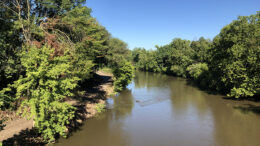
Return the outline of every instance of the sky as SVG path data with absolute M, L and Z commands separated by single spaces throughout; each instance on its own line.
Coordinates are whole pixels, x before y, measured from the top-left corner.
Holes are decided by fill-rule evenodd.
M 190 40 L 197 40 L 202 36 L 206 38 L 213 39 L 220 31 L 224 26 L 237 19 L 238 16 L 246 16 L 254 14 L 258 11 L 260 11 L 260 0 L 87 0 L 86 5 L 92 9 L 92 16 L 97 18 L 98 22 L 105 27 L 113 36 L 122 40 L 128 44 L 129 49 L 132 49 L 136 47 L 140 47 L 153 50 L 155 45 L 165 45 L 171 42 L 175 38 L 180 38 Z

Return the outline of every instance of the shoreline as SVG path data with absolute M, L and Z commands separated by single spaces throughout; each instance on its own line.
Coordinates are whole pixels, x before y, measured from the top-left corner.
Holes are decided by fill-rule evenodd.
M 69 98 L 64 101 L 76 107 L 75 116 L 72 120 L 68 128 L 68 137 L 76 129 L 81 126 L 83 122 L 90 118 L 94 116 L 98 113 L 97 106 L 101 104 L 105 104 L 106 100 L 113 92 L 113 79 L 112 81 L 113 74 L 101 71 L 97 71 L 94 76 L 90 83 L 86 85 L 81 85 L 81 90 L 87 92 L 83 95 L 74 97 L 75 98 Z M 28 120 L 25 118 L 20 117 L 14 114 L 14 112 L 10 114 L 14 117 L 12 118 L 5 123 L 6 125 L 2 131 L 0 131 L 0 144 L 1 142 L 5 145 L 26 145 L 31 144 L 44 145 L 44 144 L 33 128 L 33 120 Z M 92 85 L 88 86 L 91 82 Z

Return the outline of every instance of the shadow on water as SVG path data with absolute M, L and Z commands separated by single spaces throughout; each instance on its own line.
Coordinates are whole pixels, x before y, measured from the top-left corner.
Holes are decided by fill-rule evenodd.
M 123 145 L 127 145 L 127 143 L 129 136 L 123 129 L 125 127 L 124 122 L 127 117 L 131 117 L 133 106 L 134 108 L 134 103 L 132 94 L 132 90 L 126 89 L 116 96 L 113 96 L 110 101 L 114 103 L 107 103 L 113 106 L 104 112 L 100 113 L 96 116 L 94 118 L 88 119 L 78 132 L 74 132 L 74 133 L 71 137 L 67 139 L 62 138 L 54 145 L 61 146 L 69 146 L 73 145 L 77 146 L 84 145 L 95 145 L 99 146 L 104 145 L 108 145 L 112 142 L 117 142 L 112 146 Z
M 245 104 L 241 106 L 235 106 L 232 108 L 240 110 L 241 112 L 246 113 L 252 112 L 256 114 L 260 114 L 260 106 L 258 106 L 250 104 Z
M 225 96 L 225 93 L 224 92 L 220 92 L 213 90 L 212 89 L 201 86 L 200 84 L 193 80 L 188 79 L 184 79 L 186 80 L 186 85 L 191 86 L 199 90 L 211 95 L 218 95 L 223 96 L 222 98 L 226 100 L 241 101 L 245 101 L 260 102 L 260 98 L 259 95 L 256 95 L 252 97 L 245 98 L 241 97 L 239 98 L 229 97 Z
M 115 118 L 124 118 L 128 116 L 129 115 L 131 115 L 133 107 L 134 107 L 134 103 L 133 98 L 132 91 L 128 89 L 125 89 L 125 90 L 121 92 L 119 96 L 114 97 L 114 110 Z
M 254 103 L 260 102 L 260 98 L 256 96 L 252 96 L 254 97 L 244 98 L 240 97 L 242 98 L 227 97 L 223 97 L 223 99 L 227 100 L 238 101 L 249 101 L 256 102 Z
M 186 79 L 186 84 L 189 86 L 191 86 L 204 92 L 208 94 L 215 95 L 224 95 L 224 93 L 220 93 L 211 89 L 201 85 L 195 81 L 190 79 Z
M 68 138 L 72 136 L 73 136 L 73 134 L 80 130 L 82 130 L 83 122 L 81 122 L 87 120 L 86 117 L 87 114 L 90 114 L 90 112 L 86 110 L 86 104 L 91 104 L 100 102 L 98 101 L 101 100 L 105 100 L 106 98 L 106 92 L 103 90 L 102 89 L 101 85 L 113 82 L 111 76 L 109 76 L 94 74 L 92 78 L 84 81 L 85 82 L 80 83 L 79 87 L 80 85 L 79 91 L 83 91 L 84 92 L 83 96 L 82 94 L 78 94 L 73 98 L 77 100 L 77 104 L 74 105 L 75 108 L 76 106 L 76 110 L 75 115 L 68 128 L 70 132 L 67 137 Z

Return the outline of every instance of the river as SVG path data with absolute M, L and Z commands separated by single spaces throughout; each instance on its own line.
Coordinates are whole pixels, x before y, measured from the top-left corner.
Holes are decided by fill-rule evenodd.
M 140 72 L 136 72 L 133 82 L 123 91 L 118 95 L 108 99 L 108 110 L 98 115 L 94 118 L 87 120 L 83 126 L 79 130 L 75 132 L 67 139 L 60 139 L 56 145 L 59 146 L 149 146 L 255 146 L 260 145 L 260 103 L 251 101 L 238 101 L 227 99 L 223 96 L 210 94 L 197 88 L 198 87 L 192 85 L 185 79 L 156 73 Z

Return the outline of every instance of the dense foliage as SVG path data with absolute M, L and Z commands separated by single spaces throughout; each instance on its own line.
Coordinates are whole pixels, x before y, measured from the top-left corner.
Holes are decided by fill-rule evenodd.
M 123 90 L 131 81 L 134 75 L 134 68 L 132 64 L 131 63 L 131 53 L 129 49 L 128 51 L 127 44 L 120 40 L 116 38 L 111 38 L 113 39 L 110 39 L 108 44 L 109 48 L 108 55 L 107 53 L 106 59 L 108 63 L 107 65 L 111 67 L 115 79 L 114 84 L 114 90 L 117 92 Z
M 242 97 L 259 96 L 260 92 L 260 40 L 260 11 L 256 15 L 239 17 L 239 18 L 223 28 L 218 36 L 216 36 L 213 41 L 205 39 L 203 37 L 196 41 L 191 41 L 183 40 L 178 38 L 173 40 L 171 43 L 164 46 L 156 46 L 156 50 L 147 50 L 140 48 L 135 48 L 132 52 L 132 59 L 137 69 L 154 72 L 161 72 L 183 77 L 191 78 L 204 87 L 210 88 L 237 98 Z
M 111 68 L 115 79 L 114 83 L 115 87 L 115 91 L 121 91 L 129 84 L 134 75 L 134 68 L 130 62 L 132 60 L 136 68 L 141 70 L 155 72 L 160 72 L 193 79 L 202 86 L 216 90 L 237 98 L 241 97 L 260 96 L 260 12 L 254 15 L 240 17 L 222 29 L 219 35 L 216 36 L 213 41 L 207 39 L 201 38 L 195 41 L 183 40 L 179 38 L 174 39 L 171 43 L 163 46 L 156 46 L 157 50 L 146 50 L 143 48 L 136 48 L 132 52 L 128 50 L 127 44 L 119 39 L 111 37 L 108 31 L 98 23 L 96 19 L 91 16 L 91 9 L 83 5 L 86 0 L 1 0 L 0 5 L 0 105 L 1 110 L 10 109 L 18 109 L 24 116 L 28 116 L 34 120 L 36 128 L 46 140 L 51 141 L 55 140 L 55 135 L 66 136 L 67 132 L 67 127 L 71 120 L 74 116 L 75 108 L 65 102 L 65 99 L 74 96 L 81 82 L 91 78 L 97 68 L 107 66 Z M 0 130 L 4 124 L 0 121 Z
M 79 83 L 93 77 L 95 70 L 100 66 L 110 65 L 114 69 L 115 79 L 115 89 L 118 91 L 122 90 L 131 80 L 133 76 L 133 67 L 130 62 L 130 52 L 127 47 L 127 44 L 116 38 L 112 38 L 106 29 L 98 23 L 96 19 L 91 16 L 91 9 L 83 5 L 86 0 L 48 0 L 44 1 L 36 0 L 3 0 L 0 4 L 0 80 L 1 84 L 0 89 L 0 107 L 2 110 L 9 109 L 17 110 L 25 116 L 33 119 L 35 127 L 45 140 L 53 141 L 57 135 L 66 136 L 68 131 L 67 127 L 74 116 L 75 108 L 64 101 L 65 99 L 74 96 L 78 89 Z
M 54 56 L 54 49 L 51 49 L 45 46 L 39 49 L 35 47 L 30 47 L 30 51 L 29 49 L 28 52 L 23 51 L 21 61 L 26 70 L 26 74 L 14 83 L 15 89 L 17 90 L 16 95 L 17 100 L 22 97 L 26 97 L 22 101 L 20 109 L 23 114 L 29 114 L 30 117 L 34 117 L 35 125 L 42 134 L 43 132 L 44 138 L 54 140 L 54 135 L 57 133 L 65 136 L 66 129 L 66 125 L 69 124 L 69 120 L 73 118 L 73 107 L 62 101 L 68 96 L 73 96 L 72 91 L 76 88 L 79 78 L 73 74 L 73 65 L 71 59 L 71 55 L 70 50 L 64 50 L 64 54 L 61 56 Z
M 7 84 L 12 82 L 12 81 L 17 79 L 19 75 L 21 67 L 19 58 L 17 55 L 19 52 L 19 45 L 20 47 L 22 42 L 19 38 L 19 30 L 15 29 L 15 24 L 12 22 L 11 17 L 12 19 L 12 14 L 6 8 L 2 7 L 0 7 L 0 18 L 6 18 L 4 19 L 0 19 L 0 70 L 0 82 L 1 80 L 0 88 L 4 88 Z
M 215 84 L 213 86 L 220 90 L 228 90 L 229 96 L 240 97 L 252 96 L 260 93 L 260 29 L 260 12 L 255 15 L 240 17 L 235 21 L 228 25 L 223 28 L 218 36 L 214 38 L 213 44 L 214 46 L 211 51 L 210 71 L 214 74 L 215 78 L 213 78 Z
M 170 44 L 163 46 L 156 46 L 157 50 L 151 50 L 147 51 L 144 49 L 137 48 L 133 50 L 133 58 L 136 68 L 143 70 L 157 72 L 164 72 L 170 74 L 172 74 L 178 76 L 186 77 L 188 76 L 188 72 L 186 70 L 189 65 L 196 62 L 195 57 L 195 52 L 191 47 L 191 42 L 187 40 L 183 40 L 179 38 L 173 40 Z M 198 41 L 206 40 L 202 38 Z
M 116 79 L 114 83 L 115 92 L 116 91 L 120 91 L 124 89 L 131 81 L 134 75 L 134 68 L 131 63 L 126 61 L 123 61 L 119 63 L 113 68 L 113 73 Z

